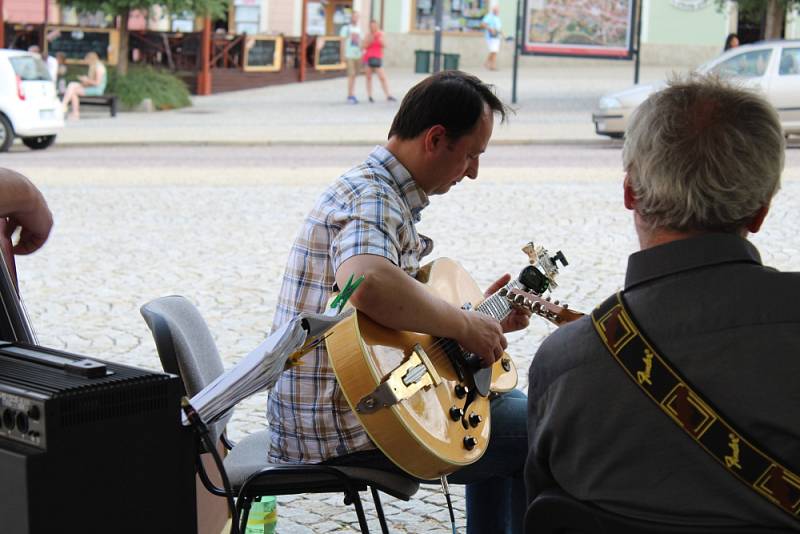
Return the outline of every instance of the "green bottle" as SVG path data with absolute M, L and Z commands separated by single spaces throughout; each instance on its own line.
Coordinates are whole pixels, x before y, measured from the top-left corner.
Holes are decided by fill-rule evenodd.
M 277 502 L 274 496 L 261 497 L 260 501 L 252 503 L 246 527 L 245 534 L 274 534 L 276 530 L 277 520 Z

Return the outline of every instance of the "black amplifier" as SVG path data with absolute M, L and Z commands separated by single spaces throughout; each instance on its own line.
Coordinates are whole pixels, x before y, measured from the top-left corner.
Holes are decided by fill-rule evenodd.
M 176 377 L 26 344 L 0 342 L 0 531 L 4 534 L 24 534 L 64 532 L 196 533 L 193 434 L 180 423 L 181 381 Z

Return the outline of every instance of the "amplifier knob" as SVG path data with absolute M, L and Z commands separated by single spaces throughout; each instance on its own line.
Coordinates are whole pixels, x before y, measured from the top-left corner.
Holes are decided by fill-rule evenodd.
M 13 430 L 15 425 L 15 412 L 10 409 L 4 409 L 2 417 L 3 424 L 8 430 Z
M 34 405 L 29 408 L 27 412 L 28 417 L 32 420 L 35 421 L 39 420 L 41 414 L 40 411 L 39 407 Z
M 466 449 L 468 450 L 472 450 L 477 444 L 477 439 L 474 437 L 470 436 L 466 436 L 463 440 L 463 444 Z
M 16 425 L 19 431 L 24 434 L 29 430 L 29 420 L 27 415 L 23 412 L 19 412 L 16 416 Z

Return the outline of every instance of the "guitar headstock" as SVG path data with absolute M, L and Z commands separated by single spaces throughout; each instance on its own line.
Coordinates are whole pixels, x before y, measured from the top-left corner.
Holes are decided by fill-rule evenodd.
M 504 289 L 500 290 L 500 294 L 508 299 L 513 305 L 521 307 L 530 311 L 534 314 L 544 318 L 558 326 L 571 322 L 578 319 L 585 314 L 568 309 L 567 303 L 562 305 L 557 301 L 551 301 L 550 297 L 544 298 L 534 293 L 525 291 L 520 289 Z
M 562 251 L 558 251 L 555 255 L 550 256 L 548 251 L 542 246 L 537 246 L 531 241 L 523 247 L 522 251 L 528 255 L 530 265 L 524 269 L 520 275 L 520 281 L 528 288 L 538 294 L 543 294 L 546 290 L 556 288 L 557 284 L 555 278 L 559 271 L 557 262 L 561 262 L 562 266 L 567 266 L 568 263 Z

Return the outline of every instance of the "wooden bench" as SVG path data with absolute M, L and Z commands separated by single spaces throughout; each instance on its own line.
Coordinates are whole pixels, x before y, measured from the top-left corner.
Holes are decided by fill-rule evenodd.
M 106 94 L 101 96 L 80 96 L 79 101 L 81 106 L 87 105 L 102 106 L 108 106 L 110 109 L 110 113 L 111 117 L 116 117 L 118 106 L 118 97 L 115 95 Z

